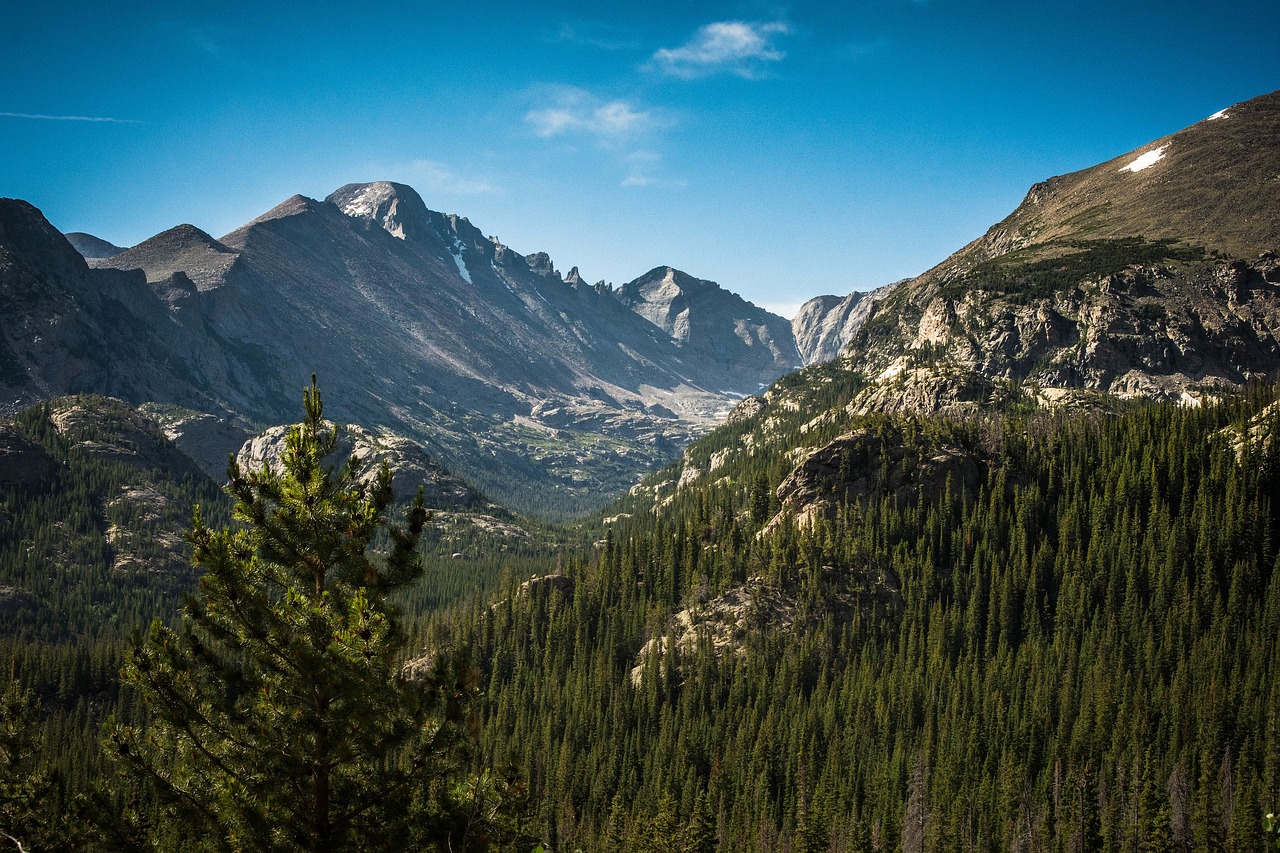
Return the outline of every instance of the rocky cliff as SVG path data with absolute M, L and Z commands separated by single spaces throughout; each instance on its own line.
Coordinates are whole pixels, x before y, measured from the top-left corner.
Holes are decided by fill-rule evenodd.
M 836 359 L 870 315 L 875 305 L 890 294 L 900 281 L 876 289 L 870 292 L 854 292 L 842 297 L 826 295 L 816 297 L 803 304 L 792 321 L 792 331 L 799 353 L 805 365 L 829 361 Z

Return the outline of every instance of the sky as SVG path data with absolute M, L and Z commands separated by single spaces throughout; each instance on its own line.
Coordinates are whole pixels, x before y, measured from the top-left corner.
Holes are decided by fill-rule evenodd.
M 0 11 L 0 195 L 27 199 L 63 232 L 86 231 L 125 247 L 184 222 L 221 237 L 296 193 L 320 199 L 345 183 L 392 179 L 415 187 L 430 208 L 460 215 L 521 253 L 547 251 L 559 270 L 620 284 L 664 264 L 710 280 L 788 318 L 809 297 L 870 289 L 927 270 L 1015 209 L 1032 183 L 1116 157 L 1242 100 L 1280 88 L 1280 2 L 1269 0 L 1135 2 L 1131 0 L 846 0 L 842 2 L 450 3 L 72 2 L 59 4 L 7 3 Z

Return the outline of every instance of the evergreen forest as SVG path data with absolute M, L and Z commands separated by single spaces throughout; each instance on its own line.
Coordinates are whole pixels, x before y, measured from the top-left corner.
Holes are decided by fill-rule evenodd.
M 367 808 L 441 830 L 328 834 L 267 828 L 261 810 L 229 822 L 212 815 L 199 849 L 485 849 L 581 851 L 1258 851 L 1275 842 L 1264 816 L 1280 806 L 1280 453 L 1277 387 L 1264 386 L 1201 408 L 1135 402 L 1092 415 L 1023 409 L 956 419 L 845 415 L 810 425 L 812 415 L 846 400 L 856 379 L 827 366 L 781 382 L 822 399 L 774 422 L 771 438 L 663 498 L 642 489 L 595 517 L 502 550 L 499 538 L 422 528 L 422 537 L 369 527 L 391 513 L 376 493 L 344 506 L 333 572 L 313 597 L 263 591 L 264 613 L 299 601 L 299 638 L 325 618 L 344 643 L 334 702 L 374 696 L 391 747 L 340 767 L 344 784 L 368 798 L 370 780 L 387 780 L 388 800 Z M 241 776 L 220 776 L 218 748 L 195 760 L 185 749 L 181 691 L 164 692 L 196 672 L 198 705 L 234 721 L 237 742 L 262 744 L 270 732 L 246 727 L 250 692 L 260 696 L 276 670 L 237 658 L 225 627 L 199 628 L 212 606 L 238 607 L 237 586 L 196 571 L 121 572 L 112 494 L 143 484 L 202 514 L 192 538 L 206 568 L 219 541 L 253 541 L 276 507 L 291 508 L 291 489 L 249 476 L 232 497 L 206 479 L 104 461 L 71 445 L 37 406 L 12 425 L 58 462 L 57 477 L 40 485 L 0 485 L 0 585 L 27 591 L 36 607 L 10 596 L 0 611 L 0 641 L 13 663 L 0 711 L 0 831 L 27 850 L 166 848 L 195 809 L 215 811 L 258 784 L 248 802 L 278 801 L 287 782 L 234 751 Z M 844 457 L 803 514 L 778 497 L 803 423 L 824 441 L 848 434 L 870 436 L 871 457 Z M 738 448 L 763 419 L 728 424 L 688 449 L 687 460 Z M 253 726 L 301 726 L 275 695 L 255 705 Z M 163 786 L 202 780 L 210 780 L 209 802 L 173 806 Z M 913 476 L 942 451 L 964 463 L 938 479 Z M 419 693 L 396 671 L 424 662 L 434 672 Z M 119 748 L 126 741 L 147 753 L 140 775 Z M 155 524 L 129 553 L 157 547 Z M 253 559 L 289 564 L 276 544 Z M 146 675 L 147 662 L 173 668 L 166 680 Z

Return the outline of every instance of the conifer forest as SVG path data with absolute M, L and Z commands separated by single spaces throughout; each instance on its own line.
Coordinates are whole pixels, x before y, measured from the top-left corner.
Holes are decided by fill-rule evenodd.
M 681 490 L 663 506 L 638 491 L 593 520 L 540 531 L 540 545 L 508 560 L 503 577 L 446 589 L 429 575 L 449 572 L 425 509 L 392 510 L 388 471 L 364 484 L 323 464 L 333 439 L 313 388 L 281 471 L 235 471 L 224 495 L 209 480 L 152 478 L 199 510 L 188 537 L 195 566 L 162 582 L 111 571 L 101 500 L 139 472 L 71 451 L 35 406 L 15 426 L 65 465 L 44 492 L 11 486 L 3 494 L 7 578 L 58 604 L 50 619 L 10 606 L 2 616 L 11 677 L 0 705 L 0 828 L 25 849 L 422 850 L 781 851 L 1257 851 L 1267 847 L 1280 770 L 1280 533 L 1276 387 L 1261 387 L 1200 409 L 1139 402 L 1089 416 L 1016 410 L 967 418 L 856 416 L 824 428 L 874 437 L 857 489 L 832 490 L 824 511 L 799 520 L 776 497 L 783 460 L 771 450 L 734 456 L 716 481 Z M 887 487 L 945 447 L 971 461 L 935 481 Z M 691 457 L 739 441 L 746 426 L 731 423 L 690 449 Z M 38 577 L 56 550 L 63 573 Z

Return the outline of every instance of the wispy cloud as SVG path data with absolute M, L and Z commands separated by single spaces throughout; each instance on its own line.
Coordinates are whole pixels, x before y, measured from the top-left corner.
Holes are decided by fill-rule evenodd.
M 543 86 L 533 90 L 531 96 L 536 106 L 525 114 L 525 122 L 534 135 L 549 141 L 556 140 L 563 150 L 578 155 L 589 149 L 616 165 L 621 172 L 620 184 L 625 187 L 684 187 L 685 181 L 667 176 L 662 160 L 663 131 L 677 124 L 675 116 L 667 111 L 623 98 L 607 98 L 578 87 L 568 86 Z M 578 144 L 581 140 L 591 144 L 583 146 Z
M 759 23 L 736 21 L 723 21 L 709 24 L 699 29 L 690 41 L 680 47 L 659 49 L 653 55 L 646 68 L 682 79 L 694 79 L 725 73 L 748 79 L 757 79 L 764 76 L 767 65 L 782 60 L 786 54 L 773 44 L 774 37 L 792 33 L 791 26 L 782 21 Z
M 551 91 L 550 103 L 526 112 L 525 119 L 535 135 L 546 139 L 566 134 L 587 134 L 600 141 L 620 140 L 660 126 L 663 122 L 654 112 L 624 99 L 605 100 L 577 87 L 558 87 Z
M 416 182 L 416 186 L 423 190 L 436 193 L 459 195 L 501 195 L 501 189 L 486 179 L 460 174 L 445 164 L 433 160 L 422 159 L 412 161 L 404 167 L 403 171 Z
M 552 37 L 554 41 L 610 51 L 635 50 L 642 48 L 642 42 L 630 31 L 617 26 L 600 22 L 579 20 L 562 23 Z
M 627 172 L 620 185 L 624 187 L 646 187 L 679 188 L 687 186 L 687 181 L 662 175 L 662 159 L 660 154 L 647 150 L 631 151 L 624 159 L 627 167 Z
M 0 117 L 36 120 L 69 121 L 129 124 L 142 124 L 141 120 L 110 117 L 67 115 L 34 114 L 13 112 L 0 112 Z

